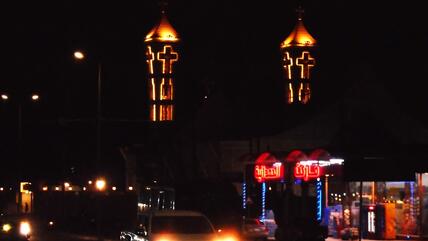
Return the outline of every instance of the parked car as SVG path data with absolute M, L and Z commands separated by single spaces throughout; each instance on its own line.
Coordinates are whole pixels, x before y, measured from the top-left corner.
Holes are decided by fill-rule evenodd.
M 237 241 L 237 238 L 226 234 L 217 232 L 206 216 L 201 213 L 193 211 L 187 211 L 169 210 L 167 211 L 156 211 L 144 213 L 139 215 L 136 230 L 132 231 L 122 231 L 120 235 L 120 240 L 123 241 L 194 241 Z
M 243 222 L 243 228 L 242 235 L 244 239 L 257 240 L 265 240 L 267 239 L 269 235 L 269 231 L 265 224 L 259 221 L 259 219 L 253 218 L 245 218 Z

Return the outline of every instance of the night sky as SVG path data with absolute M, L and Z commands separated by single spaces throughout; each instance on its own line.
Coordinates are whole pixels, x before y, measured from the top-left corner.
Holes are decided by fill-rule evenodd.
M 308 30 L 319 43 L 319 67 L 318 92 L 313 93 L 318 101 L 317 108 L 322 108 L 343 98 L 343 93 L 351 84 L 353 74 L 361 71 L 361 66 L 371 66 L 376 81 L 384 85 L 386 90 L 407 114 L 427 125 L 426 104 L 428 100 L 425 89 L 428 67 L 427 55 L 428 29 L 424 25 L 426 13 L 417 1 L 394 2 L 390 1 L 279 1 L 175 1 L 170 1 L 167 12 L 170 21 L 182 39 L 181 60 L 177 80 L 180 109 L 183 123 L 189 120 L 195 110 L 210 114 L 210 119 L 223 118 L 221 113 L 230 113 L 227 126 L 239 135 L 249 135 L 248 129 L 257 134 L 273 133 L 281 129 L 281 120 L 287 117 L 283 100 L 283 83 L 279 45 L 293 29 L 296 17 L 294 9 L 300 4 L 305 9 L 304 22 Z M 2 163 L 2 179 L 6 180 L 9 176 L 60 176 L 72 166 L 83 171 L 94 156 L 95 140 L 94 118 L 96 107 L 96 93 L 97 64 L 102 63 L 102 110 L 104 119 L 141 120 L 146 118 L 145 94 L 146 68 L 143 56 L 144 49 L 143 38 L 158 21 L 160 11 L 156 1 L 141 1 L 108 3 L 104 1 L 90 4 L 77 1 L 63 1 L 52 4 L 37 2 L 0 7 L 0 22 L 1 66 L 0 91 L 19 98 L 0 104 L 0 159 Z M 112 147 L 140 141 L 142 132 L 138 123 L 112 122 L 105 126 L 103 136 L 104 144 Z M 22 129 L 25 153 L 23 160 L 17 158 L 18 106 L 22 107 Z M 86 51 L 89 56 L 86 63 L 76 63 L 71 56 L 75 49 Z M 34 104 L 26 97 L 35 90 L 41 95 L 41 102 Z

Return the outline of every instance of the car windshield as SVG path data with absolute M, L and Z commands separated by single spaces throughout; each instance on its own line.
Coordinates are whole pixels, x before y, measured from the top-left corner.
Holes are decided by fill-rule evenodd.
M 156 216 L 158 217 L 153 217 L 152 222 L 152 233 L 169 233 L 190 234 L 208 234 L 214 232 L 211 226 L 208 222 L 207 219 L 201 216 Z

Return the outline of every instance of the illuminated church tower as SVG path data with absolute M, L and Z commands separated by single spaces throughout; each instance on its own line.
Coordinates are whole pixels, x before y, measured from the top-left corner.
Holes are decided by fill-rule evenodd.
M 174 106 L 175 102 L 175 83 L 174 81 L 175 77 L 174 73 L 175 69 L 175 65 L 179 59 L 179 54 L 177 50 L 179 41 L 178 35 L 167 19 L 165 11 L 165 6 L 163 6 L 159 23 L 147 34 L 144 41 L 146 45 L 145 54 L 148 67 L 148 90 L 150 114 L 150 120 L 155 122 L 164 121 L 173 121 L 175 118 Z
M 298 16 L 296 25 L 291 33 L 281 44 L 280 48 L 282 53 L 285 78 L 287 82 L 286 87 L 286 96 L 288 104 L 307 104 L 311 98 L 311 84 L 312 76 L 311 74 L 312 70 L 316 65 L 315 55 L 316 41 L 307 31 L 303 23 L 303 9 L 300 8 L 296 10 Z

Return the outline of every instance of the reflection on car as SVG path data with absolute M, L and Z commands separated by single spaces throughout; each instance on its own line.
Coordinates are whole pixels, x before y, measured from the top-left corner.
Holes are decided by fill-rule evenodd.
M 253 218 L 246 218 L 245 220 L 244 218 L 243 229 L 243 236 L 245 239 L 258 240 L 265 240 L 268 238 L 269 232 L 268 228 L 261 222 L 260 223 L 259 219 Z
M 220 241 L 237 241 L 237 239 L 229 235 L 216 232 L 211 223 L 206 216 L 198 212 L 192 211 L 185 211 L 170 210 L 166 211 L 157 211 L 145 213 L 139 215 L 139 223 L 137 228 L 134 232 L 126 231 L 122 231 L 120 235 L 120 241 L 141 241 L 145 240 L 150 241 Z

